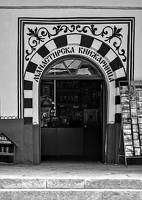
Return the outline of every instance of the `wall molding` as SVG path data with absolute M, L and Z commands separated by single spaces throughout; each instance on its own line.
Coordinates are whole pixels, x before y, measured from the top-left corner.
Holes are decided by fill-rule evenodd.
M 99 10 L 99 9 L 103 10 L 101 9 L 106 10 L 104 9 L 109 10 L 142 10 L 142 6 L 0 6 L 0 9 L 25 9 L 29 10 L 27 9 L 31 10 L 29 9 L 46 9 L 44 10 L 49 9 L 88 9 L 92 10 L 96 9 Z

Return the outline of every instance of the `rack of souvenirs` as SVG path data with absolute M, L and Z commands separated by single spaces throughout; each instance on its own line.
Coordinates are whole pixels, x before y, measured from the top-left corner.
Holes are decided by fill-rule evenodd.
M 123 135 L 125 163 L 127 167 L 127 158 L 138 158 L 142 158 L 142 81 L 123 81 L 119 83 L 120 95 L 121 108 L 122 118 L 122 129 Z
M 2 133 L 4 132 L 0 133 L 0 164 L 1 162 L 8 163 L 15 163 L 15 149 L 18 145 L 8 136 L 4 133 Z

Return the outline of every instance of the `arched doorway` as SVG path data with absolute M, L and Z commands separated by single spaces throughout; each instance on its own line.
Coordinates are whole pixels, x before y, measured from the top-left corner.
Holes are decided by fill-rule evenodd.
M 106 117 L 106 122 L 107 126 L 103 128 L 105 133 L 114 136 L 115 130 L 115 124 L 120 123 L 121 119 L 120 101 L 119 88 L 119 81 L 126 79 L 126 75 L 125 70 L 121 61 L 117 55 L 108 45 L 101 41 L 93 37 L 81 34 L 65 34 L 64 36 L 60 36 L 49 41 L 39 48 L 37 52 L 33 55 L 26 68 L 24 76 L 24 83 L 23 88 L 24 92 L 24 108 L 23 112 L 24 118 L 25 132 L 30 131 L 31 136 L 33 139 L 33 157 L 34 163 L 40 163 L 40 154 L 41 156 L 40 147 L 40 126 L 39 103 L 39 87 L 43 73 L 50 68 L 53 63 L 61 59 L 64 59 L 65 56 L 81 57 L 85 60 L 88 60 L 95 65 L 97 70 L 101 75 L 104 79 L 105 91 L 107 91 L 106 106 L 107 110 Z M 108 155 L 112 154 L 112 149 L 111 144 L 114 140 L 113 141 L 109 140 L 107 144 L 106 150 L 107 151 L 103 150 L 104 155 Z M 86 78 L 90 76 L 87 74 Z M 24 142 L 28 144 L 28 141 Z M 102 147 L 105 149 L 105 146 Z
M 45 68 L 51 64 L 54 60 L 62 58 L 65 55 L 73 55 L 82 56 L 90 60 L 94 63 L 97 63 L 99 66 L 100 71 L 101 71 L 105 78 L 108 90 L 108 110 L 109 108 L 108 117 L 108 123 L 115 122 L 115 118 L 120 123 L 120 101 L 115 100 L 121 98 L 118 91 L 119 81 L 126 80 L 126 75 L 124 67 L 119 57 L 108 45 L 101 41 L 95 38 L 81 34 L 73 34 L 69 35 L 60 36 L 49 41 L 38 50 L 33 56 L 29 62 L 26 69 L 24 76 L 24 86 L 23 84 L 24 92 L 24 124 L 39 124 L 38 107 L 38 101 L 37 101 L 39 81 Z M 32 101 L 30 104 L 30 107 L 28 103 Z
M 107 93 L 105 85 L 105 79 L 98 66 L 97 65 L 82 57 L 76 56 L 67 56 L 53 63 L 45 69 L 40 81 L 40 108 L 41 142 L 41 160 L 56 159 L 87 159 L 101 161 L 105 162 L 105 130 L 107 119 L 106 115 L 107 111 L 107 104 L 106 97 Z

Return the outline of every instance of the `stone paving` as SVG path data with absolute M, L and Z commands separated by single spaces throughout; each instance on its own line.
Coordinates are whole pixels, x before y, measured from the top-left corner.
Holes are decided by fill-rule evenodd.
M 10 165 L 0 164 L 0 177 L 13 177 L 11 176 L 18 177 L 48 177 L 52 178 L 51 177 L 55 178 L 57 177 L 68 178 L 66 177 L 73 178 L 83 178 L 87 177 L 92 178 L 134 178 L 142 178 L 142 165 L 128 165 L 128 168 L 124 165 L 104 164 L 100 162 L 86 161 L 46 161 L 48 162 L 43 162 L 39 165 Z
M 142 200 L 142 165 L 128 165 L 128 168 L 124 165 L 103 164 L 99 162 L 90 162 L 68 161 L 49 161 L 41 163 L 40 165 L 10 165 L 0 164 L 0 200 L 106 200 L 104 199 L 113 200 L 129 200 L 133 199 L 138 200 Z

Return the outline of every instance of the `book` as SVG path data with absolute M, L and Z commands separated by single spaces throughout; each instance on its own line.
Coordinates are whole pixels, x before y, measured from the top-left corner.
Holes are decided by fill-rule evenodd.
M 131 116 L 133 117 L 137 117 L 137 109 L 133 108 L 131 108 Z
M 131 118 L 122 118 L 123 123 L 129 123 L 127 124 L 131 123 Z
M 140 108 L 142 108 L 142 101 L 137 101 L 137 106 L 138 110 Z
M 139 128 L 139 132 L 141 138 L 142 135 L 142 129 Z
M 131 152 L 125 152 L 125 156 L 128 157 L 132 157 L 133 155 L 133 153 Z
M 138 125 L 136 124 L 132 124 L 133 133 L 134 132 L 138 132 Z
M 130 118 L 130 113 L 122 113 L 122 118 Z
M 123 108 L 122 110 L 122 114 L 126 114 L 124 113 L 129 114 L 130 114 L 130 109 L 127 109 Z
M 123 92 L 128 92 L 128 86 L 120 86 L 120 91 Z
M 121 96 L 121 102 L 124 103 L 129 103 L 129 97 L 127 96 Z
M 132 141 L 132 135 L 124 135 L 124 140 L 127 141 Z
M 132 140 L 124 139 L 124 142 L 125 146 L 132 146 Z
M 131 146 L 132 145 L 132 141 L 124 141 L 125 146 Z M 137 146 L 136 145 L 136 147 L 137 147 Z
M 141 154 L 141 149 L 139 148 L 134 148 L 134 152 L 135 156 L 140 156 Z
M 139 125 L 141 123 L 142 125 L 142 118 L 139 117 L 138 120 Z
M 137 95 L 140 97 L 142 97 L 142 91 L 138 90 L 140 91 L 137 91 Z
M 121 92 L 121 97 L 125 97 L 128 96 L 128 92 Z
M 125 146 L 125 151 L 128 152 L 132 152 L 133 154 L 133 146 Z
M 141 135 L 142 133 L 142 124 L 140 122 L 139 127 L 139 131 Z
M 137 108 L 137 106 L 136 101 L 130 101 L 131 108 Z
M 128 135 L 131 134 L 131 129 L 127 130 L 128 129 L 124 130 L 123 131 L 124 135 Z
M 141 101 L 142 103 L 142 97 L 140 96 L 136 96 L 136 100 L 139 101 Z
M 134 147 L 140 147 L 140 143 L 139 140 L 133 140 Z
M 123 129 L 126 130 L 131 129 L 131 124 L 123 124 Z
M 142 140 L 142 135 L 140 135 L 140 140 Z
M 139 134 L 134 132 L 133 134 L 133 138 L 134 140 L 138 140 L 139 138 Z
M 131 95 L 131 99 L 132 101 L 136 101 L 137 99 L 135 95 Z
M 133 146 L 125 146 L 125 156 L 133 156 L 133 151 L 134 153 L 133 149 Z
M 122 111 L 125 110 L 131 109 L 130 108 L 129 103 L 123 103 L 122 106 Z
M 137 119 L 138 118 L 135 117 L 131 118 L 132 124 L 137 124 Z
M 138 117 L 142 117 L 142 109 L 138 109 Z
M 142 85 L 136 85 L 135 88 L 136 91 L 141 91 L 142 89 Z

